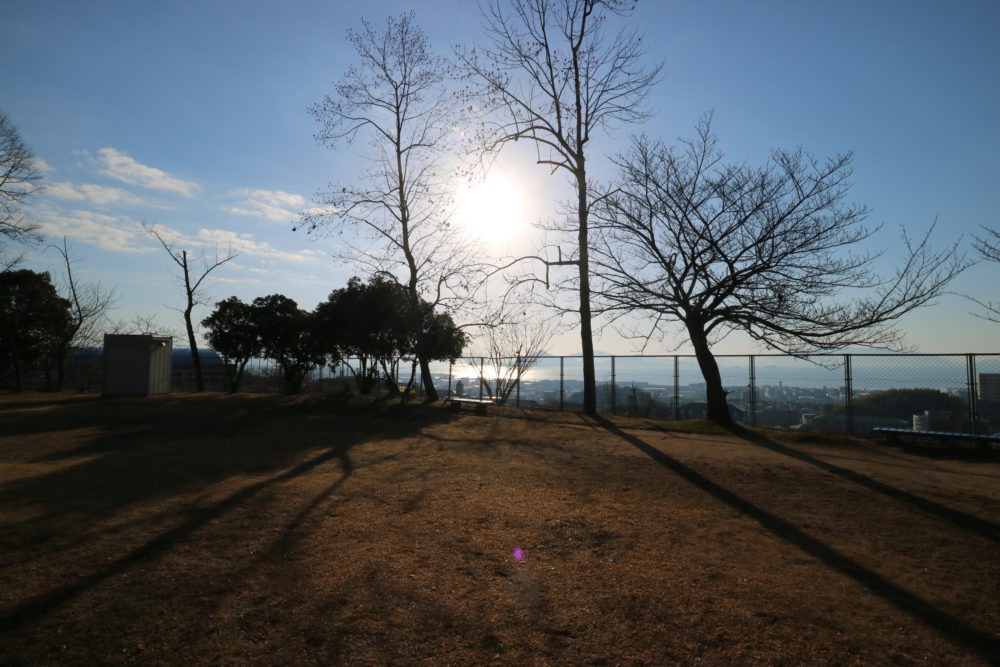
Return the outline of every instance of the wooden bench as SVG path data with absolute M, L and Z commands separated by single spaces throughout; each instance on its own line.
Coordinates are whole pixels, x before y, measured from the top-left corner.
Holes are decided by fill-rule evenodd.
M 970 443 L 975 446 L 1000 448 L 1000 434 L 990 435 L 940 431 L 918 430 L 890 427 L 873 427 L 870 432 L 885 435 L 889 441 L 898 441 L 903 438 L 916 440 L 920 442 L 933 442 L 937 443 L 950 442 Z
M 495 403 L 494 399 L 485 397 L 481 399 L 463 396 L 453 396 L 447 399 L 452 407 L 457 410 L 460 410 L 463 404 L 474 405 L 476 414 L 483 415 L 487 414 L 487 406 Z

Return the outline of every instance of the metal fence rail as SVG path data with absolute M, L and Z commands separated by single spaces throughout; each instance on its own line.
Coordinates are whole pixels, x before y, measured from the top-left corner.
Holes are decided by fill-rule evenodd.
M 1000 353 L 920 354 L 853 353 L 792 356 L 777 354 L 715 356 L 735 421 L 759 426 L 867 433 L 873 428 L 916 428 L 976 434 L 1000 433 Z M 598 383 L 598 409 L 605 412 L 674 420 L 705 416 L 705 386 L 694 355 L 604 355 L 595 357 Z M 514 383 L 507 401 L 513 405 L 563 410 L 583 409 L 582 356 L 543 356 Z M 472 355 L 455 361 L 431 363 L 430 370 L 439 395 L 449 397 L 458 393 L 477 396 L 490 394 L 497 371 L 497 361 Z M 357 389 L 348 361 L 316 369 L 309 377 L 304 390 L 314 392 L 349 392 Z M 245 370 L 241 392 L 282 392 L 281 372 L 274 360 L 254 359 Z M 67 389 L 100 392 L 103 374 L 99 359 L 68 368 Z M 217 363 L 204 367 L 206 388 L 215 392 L 226 390 L 225 367 Z M 192 368 L 174 364 L 172 391 L 194 391 Z M 394 377 L 381 378 L 378 390 L 385 391 L 391 383 L 404 386 L 410 379 L 411 363 L 401 363 L 393 370 Z M 518 364 L 517 358 L 499 360 L 501 374 Z M 44 390 L 44 378 L 38 376 L 28 387 Z M 413 377 L 416 393 L 422 393 L 421 377 Z
M 716 356 L 732 414 L 738 422 L 773 427 L 867 433 L 874 427 L 920 427 L 976 434 L 1000 433 L 1000 354 L 973 353 L 951 354 L 912 354 L 854 353 L 791 356 L 778 354 Z M 594 357 L 598 380 L 598 409 L 606 412 L 670 419 L 699 418 L 705 415 L 705 385 L 694 355 L 615 355 Z M 582 410 L 582 359 L 578 356 L 542 357 L 521 379 L 509 403 L 566 410 Z M 451 396 L 459 379 L 465 392 L 478 391 L 482 358 L 470 357 L 448 364 L 431 365 L 440 394 Z

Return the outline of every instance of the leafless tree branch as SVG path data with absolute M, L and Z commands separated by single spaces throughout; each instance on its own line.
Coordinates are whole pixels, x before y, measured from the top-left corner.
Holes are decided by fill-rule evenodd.
M 604 28 L 608 16 L 628 14 L 636 3 L 630 0 L 491 0 L 482 8 L 490 46 L 456 51 L 461 73 L 468 86 L 461 92 L 466 107 L 479 122 L 480 130 L 473 136 L 486 160 L 508 144 L 526 138 L 537 150 L 537 163 L 567 174 L 575 190 L 572 219 L 562 231 L 573 235 L 576 247 L 574 290 L 578 299 L 584 382 L 584 412 L 596 414 L 596 376 L 594 372 L 589 253 L 589 216 L 594 200 L 587 178 L 588 145 L 595 133 L 619 124 L 639 122 L 650 115 L 646 102 L 649 89 L 657 81 L 662 65 L 644 68 L 645 49 L 641 34 L 623 29 L 609 39 Z
M 635 139 L 631 151 L 617 158 L 622 184 L 596 211 L 599 239 L 594 262 L 602 307 L 614 313 L 651 313 L 657 320 L 683 323 L 709 386 L 709 418 L 728 421 L 717 365 L 709 350 L 712 339 L 738 329 L 769 347 L 791 353 L 859 346 L 902 348 L 902 336 L 893 323 L 905 314 L 932 301 L 968 264 L 954 244 L 937 251 L 930 247 L 931 228 L 916 240 L 903 233 L 904 260 L 892 275 L 881 276 L 870 268 L 878 253 L 853 250 L 875 231 L 865 226 L 867 207 L 845 203 L 852 170 L 849 152 L 821 161 L 801 151 L 773 150 L 770 162 L 762 168 L 725 164 L 710 129 L 711 115 L 700 122 L 696 138 L 674 147 L 643 137 Z M 842 298 L 849 290 L 860 296 Z

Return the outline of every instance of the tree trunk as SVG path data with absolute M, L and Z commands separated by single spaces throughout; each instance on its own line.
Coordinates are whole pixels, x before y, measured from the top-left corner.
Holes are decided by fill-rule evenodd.
M 586 177 L 582 153 L 578 159 L 577 187 L 578 191 L 578 215 L 579 219 L 578 240 L 579 251 L 578 264 L 579 290 L 579 310 L 581 326 L 581 348 L 583 364 L 584 399 L 583 410 L 586 415 L 597 415 L 596 382 L 590 299 L 589 270 L 588 208 Z
M 191 321 L 191 310 L 190 308 L 185 311 L 185 322 L 195 374 L 196 388 L 196 392 L 204 392 L 205 388 L 202 373 L 200 358 Z
M 66 365 L 68 353 L 60 351 L 57 363 L 56 392 L 63 392 L 65 388 Z
M 726 425 L 731 424 L 732 420 L 726 399 L 726 393 L 723 388 L 721 376 L 716 360 L 709 347 L 706 334 L 701 324 L 688 322 L 687 326 L 690 339 L 694 349 L 699 366 L 706 384 L 707 414 L 708 419 L 716 423 Z
M 435 401 L 439 398 L 429 367 L 429 362 L 425 359 L 421 357 L 420 360 L 420 367 L 421 377 L 427 401 Z
M 191 317 L 194 305 L 195 293 L 195 288 L 191 285 L 188 262 L 187 251 L 182 251 L 182 259 L 181 263 L 187 300 L 187 304 L 184 314 L 185 323 L 192 359 L 193 366 L 195 371 L 196 389 L 197 392 L 204 392 L 204 386 L 201 365 L 194 333 Z
M 249 360 L 247 359 L 240 363 L 233 383 L 232 389 L 232 393 L 236 393 L 239 392 L 239 388 L 244 374 L 245 368 Z

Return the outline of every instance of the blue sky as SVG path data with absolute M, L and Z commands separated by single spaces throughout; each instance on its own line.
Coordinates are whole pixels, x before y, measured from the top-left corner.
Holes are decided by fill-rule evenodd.
M 220 269 L 209 293 L 213 302 L 234 294 L 245 299 L 280 291 L 309 309 L 355 272 L 332 259 L 334 240 L 315 241 L 291 230 L 297 211 L 312 207 L 316 192 L 357 172 L 355 149 L 330 150 L 314 143 L 316 123 L 307 113 L 355 59 L 343 33 L 366 17 L 376 24 L 409 8 L 443 55 L 455 44 L 471 45 L 483 38 L 476 4 L 468 1 L 388 2 L 61 2 L 6 3 L 0 26 L 0 105 L 47 168 L 45 193 L 35 199 L 30 212 L 54 240 L 66 234 L 83 279 L 118 289 L 117 319 L 148 313 L 179 330 L 179 292 L 171 276 L 169 259 L 138 231 L 140 221 L 155 224 L 191 249 L 233 246 L 242 253 L 234 265 Z M 665 60 L 664 76 L 650 98 L 656 115 L 640 128 L 621 128 L 595 145 L 595 176 L 610 176 L 601 163 L 637 130 L 668 139 L 689 135 L 701 114 L 712 109 L 721 146 L 731 158 L 760 163 L 772 147 L 799 147 L 821 156 L 852 149 L 855 153 L 852 199 L 871 206 L 870 223 L 886 226 L 874 241 L 890 261 L 897 255 L 898 225 L 920 234 L 937 216 L 939 244 L 975 234 L 981 225 L 1000 227 L 997 156 L 1000 152 L 1000 4 L 991 0 L 854 2 L 646 0 L 628 21 L 646 31 L 650 60 Z M 520 216 L 505 239 L 488 239 L 495 251 L 530 249 L 536 237 L 529 223 L 552 214 L 554 202 L 569 194 L 565 180 L 531 164 L 530 156 L 512 151 L 501 158 L 495 170 Z M 910 342 L 923 352 L 1000 351 L 1000 326 L 973 317 L 974 305 L 955 295 L 901 321 Z M 982 299 L 997 298 L 1000 265 L 981 264 L 968 271 L 953 287 Z M 627 352 L 633 349 L 608 329 L 596 345 L 607 352 Z M 32 253 L 29 268 L 57 268 L 54 252 Z M 553 350 L 573 354 L 578 342 L 572 333 L 559 339 Z M 730 338 L 719 351 L 751 351 L 746 342 Z

